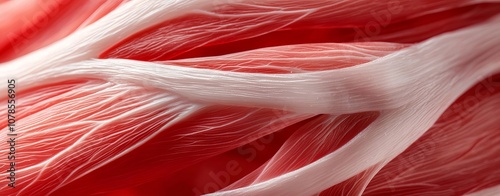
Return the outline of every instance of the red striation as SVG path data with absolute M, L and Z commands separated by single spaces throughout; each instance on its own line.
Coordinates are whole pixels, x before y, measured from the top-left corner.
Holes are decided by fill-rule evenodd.
M 282 7 L 269 10 L 254 8 L 229 6 L 218 9 L 209 14 L 196 12 L 175 19 L 169 20 L 133 35 L 125 39 L 101 54 L 99 58 L 122 58 L 149 61 L 155 61 L 221 55 L 248 50 L 281 45 L 312 43 L 337 42 L 386 41 L 401 43 L 416 43 L 445 32 L 450 31 L 483 21 L 495 15 L 500 8 L 499 4 L 482 4 L 459 7 L 452 9 L 439 11 L 439 7 L 451 6 L 441 1 L 425 6 L 415 6 L 420 4 L 415 1 L 396 4 L 384 0 L 385 4 L 375 0 L 376 7 L 371 8 L 369 14 L 346 18 L 343 14 L 349 10 L 339 10 L 331 6 L 326 6 L 318 11 L 310 14 L 307 5 L 291 7 L 282 13 L 277 11 Z M 418 13 L 431 11 L 434 7 L 436 13 L 423 15 Z M 249 15 L 237 16 L 244 13 Z M 171 40 L 166 42 L 160 40 Z
M 188 95 L 176 93 L 174 84 L 167 90 L 151 84 L 147 78 L 133 78 L 143 82 L 112 80 L 101 76 L 98 70 L 92 70 L 97 77 L 63 78 L 55 83 L 39 77 L 40 81 L 17 93 L 20 107 L 16 113 L 19 145 L 15 147 L 19 153 L 16 190 L 0 189 L 0 195 L 90 195 L 113 196 L 158 195 L 200 195 L 243 188 L 269 181 L 309 166 L 346 146 L 382 115 L 385 110 L 342 114 L 328 113 L 313 114 L 266 108 L 233 106 L 228 103 L 207 103 L 199 99 L 191 100 Z M 277 0 L 273 1 L 236 1 L 214 4 L 204 10 L 194 9 L 164 21 L 158 21 L 146 29 L 138 29 L 100 54 L 99 58 L 60 66 L 75 66 L 80 63 L 90 70 L 94 62 L 129 63 L 138 61 L 109 61 L 113 58 L 146 61 L 189 71 L 208 70 L 233 76 L 257 75 L 269 78 L 298 75 L 317 76 L 309 73 L 327 73 L 368 66 L 370 62 L 384 59 L 401 50 L 411 51 L 420 42 L 481 23 L 500 14 L 500 4 L 495 1 L 449 0 L 419 0 L 299 1 Z M 317 195 L 464 195 L 500 185 L 500 165 L 500 75 L 496 73 L 472 87 L 455 100 L 427 132 L 396 157 L 362 168 L 363 172 L 343 178 L 343 182 L 326 186 L 317 191 Z M 0 12 L 9 19 L 0 23 L 0 61 L 7 62 L 43 48 L 95 23 L 126 1 L 80 1 L 60 0 L 38 1 L 32 0 L 0 1 Z M 0 120 L 1 132 L 7 132 L 8 122 Z M 115 73 L 128 72 L 119 66 Z M 7 154 L 9 149 L 0 148 L 0 153 Z M 415 91 L 433 88 L 421 88 L 415 84 Z M 7 116 L 7 110 L 0 110 L 0 115 Z M 463 73 L 452 68 L 444 71 Z M 8 163 L 0 163 L 1 168 L 9 167 Z M 7 179 L 1 178 L 0 183 L 7 184 Z M 0 101 L 7 102 L 7 97 L 1 97 Z M 5 63 L 0 66 L 21 65 Z M 209 80 L 218 78 L 207 75 Z

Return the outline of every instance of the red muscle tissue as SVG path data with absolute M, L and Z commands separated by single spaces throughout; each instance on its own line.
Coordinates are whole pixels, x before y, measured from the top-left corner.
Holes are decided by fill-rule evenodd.
M 380 196 L 439 195 L 500 195 L 500 0 L 182 0 L 147 0 L 142 1 L 108 0 L 73 1 L 67 0 L 0 0 L 0 75 L 4 84 L 0 85 L 0 102 L 6 104 L 0 113 L 6 119 L 1 121 L 1 162 L 0 195 L 97 195 L 101 196 L 184 195 L 285 195 L 319 195 L 323 196 L 352 195 Z

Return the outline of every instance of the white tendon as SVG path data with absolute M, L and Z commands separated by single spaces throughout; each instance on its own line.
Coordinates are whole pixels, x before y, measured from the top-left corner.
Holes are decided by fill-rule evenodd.
M 88 78 L 99 79 L 115 83 L 133 83 L 181 95 L 189 99 L 210 104 L 219 104 L 283 109 L 303 113 L 348 113 L 375 110 L 381 110 L 381 116 L 353 139 L 336 151 L 304 167 L 272 179 L 241 188 L 214 193 L 216 195 L 312 195 L 343 181 L 377 164 L 391 159 L 400 154 L 430 128 L 449 105 L 466 90 L 485 77 L 500 71 L 500 56 L 496 55 L 500 52 L 500 38 L 496 35 L 500 30 L 500 18 L 495 18 L 482 24 L 458 31 L 445 34 L 371 62 L 357 66 L 335 70 L 295 74 L 272 75 L 230 72 L 181 67 L 129 60 L 90 60 L 58 67 L 53 67 L 35 74 L 21 78 L 27 84 L 41 85 L 68 79 Z M 19 88 L 28 88 L 33 86 L 27 85 Z
M 356 66 L 334 70 L 294 74 L 275 74 L 241 73 L 166 65 L 148 62 L 115 59 L 82 61 L 65 66 L 50 68 L 20 79 L 26 84 L 33 84 L 19 87 L 19 90 L 49 83 L 79 78 L 93 78 L 118 83 L 134 83 L 175 93 L 197 102 L 241 106 L 273 108 L 304 113 L 326 114 L 324 113 L 336 114 L 395 109 L 426 98 L 423 94 L 434 90 L 442 95 L 447 92 L 438 92 L 439 88 L 449 88 L 453 86 L 470 86 L 485 75 L 492 74 L 497 66 L 489 67 L 484 65 L 493 61 L 500 50 L 497 44 L 500 40 L 496 32 L 500 31 L 500 17 L 486 23 L 453 33 L 446 34 L 370 62 Z M 466 81 L 465 77 L 473 77 Z
M 500 195 L 500 185 L 496 186 L 495 186 L 488 188 L 475 192 L 467 194 L 465 195 L 468 196 L 495 196 Z
M 125 38 L 130 36 L 140 31 L 169 19 L 175 18 L 191 10 L 208 8 L 214 5 L 214 2 L 203 0 L 149 0 L 147 1 L 132 1 L 124 4 L 115 10 L 94 23 L 81 30 L 80 30 L 53 44 L 22 57 L 0 65 L 0 78 L 4 79 L 8 78 L 16 77 L 20 78 L 33 73 L 49 68 L 98 57 L 98 55 Z M 5 87 L 1 87 L 2 91 Z
M 15 73 L 23 85 L 17 88 L 21 91 L 43 85 L 73 79 L 95 79 L 118 84 L 133 84 L 174 94 L 198 103 L 281 109 L 298 113 L 327 114 L 341 114 L 368 111 L 381 111 L 381 115 L 363 131 L 338 150 L 306 166 L 275 178 L 246 187 L 213 193 L 209 195 L 312 195 L 350 178 L 375 165 L 392 159 L 401 153 L 427 131 L 451 103 L 465 91 L 485 77 L 500 71 L 500 36 L 500 16 L 481 24 L 453 32 L 444 34 L 368 63 L 342 69 L 293 74 L 272 75 L 268 74 L 242 73 L 182 67 L 155 63 L 119 59 L 93 60 L 100 52 L 133 33 L 169 18 L 173 18 L 194 7 L 210 6 L 207 1 L 199 0 L 177 1 L 159 1 L 132 1 L 94 24 L 45 49 L 1 66 L 2 79 L 8 73 Z M 0 91 L 6 90 L 4 85 Z
M 403 67 L 417 61 L 419 62 L 413 65 L 442 72 L 441 77 L 430 78 L 433 85 L 419 91 L 417 95 L 418 99 L 414 99 L 403 107 L 391 110 L 383 111 L 380 117 L 352 140 L 338 150 L 324 157 L 309 165 L 284 175 L 266 181 L 242 188 L 214 193 L 209 195 L 289 195 L 293 194 L 310 195 L 320 192 L 357 174 L 380 162 L 393 158 L 402 152 L 428 130 L 451 103 L 466 90 L 486 76 L 500 71 L 499 57 L 500 47 L 496 46 L 500 40 L 494 36 L 500 27 L 498 18 L 483 24 L 455 33 L 451 33 L 410 48 L 415 53 L 411 57 L 407 57 L 395 55 L 379 60 L 389 64 L 394 63 L 400 57 L 411 63 L 398 65 Z M 450 64 L 442 64 L 442 59 L 435 56 L 445 54 L 446 52 L 432 54 L 427 48 L 434 48 L 441 45 L 455 48 L 448 48 L 449 59 L 459 58 L 470 55 L 478 60 L 462 61 L 462 66 L 455 65 L 449 70 L 436 70 L 436 67 L 450 67 Z M 470 43 L 469 41 L 475 42 L 474 47 L 459 46 L 463 43 Z M 414 91 L 418 86 L 408 86 L 408 91 Z M 452 42 L 448 39 L 456 39 L 463 42 Z M 431 62 L 426 56 L 430 57 L 434 55 Z M 472 47 L 479 50 L 472 52 Z M 482 44 L 487 47 L 479 49 Z M 455 51 L 455 55 L 449 54 Z M 469 64 L 473 67 L 465 67 Z

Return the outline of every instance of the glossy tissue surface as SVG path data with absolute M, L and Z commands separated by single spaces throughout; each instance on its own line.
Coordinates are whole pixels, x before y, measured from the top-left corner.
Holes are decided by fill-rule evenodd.
M 0 108 L 1 170 L 0 195 L 109 196 L 189 196 L 193 195 L 230 196 L 359 196 L 453 196 L 457 195 L 500 196 L 500 0 L 133 0 L 0 0 Z

